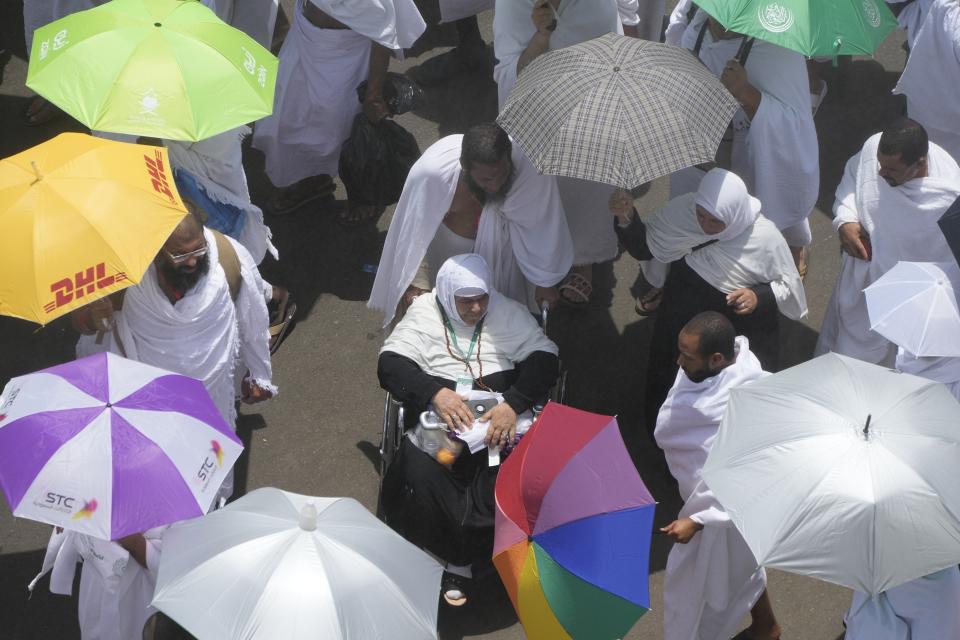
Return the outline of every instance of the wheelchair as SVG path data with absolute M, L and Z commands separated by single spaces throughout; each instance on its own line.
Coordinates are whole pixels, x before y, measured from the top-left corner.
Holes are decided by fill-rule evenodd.
M 387 471 L 395 459 L 407 430 L 415 427 L 419 415 L 409 411 L 402 402 L 393 397 L 390 392 L 385 392 L 383 424 L 379 448 L 380 459 L 379 468 L 379 483 L 376 512 L 377 518 L 384 519 L 383 484 Z M 561 359 L 557 381 L 544 400 L 535 404 L 533 408 L 534 420 L 539 416 L 548 401 L 564 403 L 566 398 L 566 388 L 567 372 Z M 546 335 L 548 319 L 548 308 L 544 306 L 539 317 L 541 328 Z

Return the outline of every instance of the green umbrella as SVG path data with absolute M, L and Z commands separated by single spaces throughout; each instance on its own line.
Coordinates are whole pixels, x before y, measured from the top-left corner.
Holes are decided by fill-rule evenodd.
M 897 21 L 883 0 L 695 0 L 699 6 L 728 30 L 767 41 L 809 56 L 871 55 L 888 34 L 897 27 Z
M 220 21 L 214 13 L 195 0 L 113 0 L 103 5 L 65 17 L 35 31 L 26 84 L 91 129 L 160 138 L 197 141 L 271 114 L 278 60 L 252 38 Z

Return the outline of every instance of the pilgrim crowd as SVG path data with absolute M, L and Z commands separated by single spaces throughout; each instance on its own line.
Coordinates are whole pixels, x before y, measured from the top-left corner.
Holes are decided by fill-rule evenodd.
M 534 59 L 611 32 L 688 48 L 740 103 L 714 161 L 669 175 L 670 201 L 654 210 L 642 193 L 576 178 L 543 175 L 498 123 L 481 122 L 435 141 L 412 165 L 390 222 L 367 306 L 381 314 L 385 337 L 376 366 L 381 385 L 406 407 L 411 429 L 428 410 L 455 435 L 479 420 L 487 427 L 481 448 L 449 437 L 447 457 L 428 454 L 406 437 L 384 480 L 385 521 L 444 565 L 441 606 L 460 607 L 474 594 L 471 567 L 490 558 L 493 543 L 495 466 L 489 448 L 510 449 L 536 416 L 560 376 L 562 354 L 537 321 L 542 308 L 583 307 L 592 300 L 595 266 L 619 258 L 636 260 L 641 274 L 634 307 L 653 324 L 649 353 L 635 355 L 646 363 L 645 424 L 677 483 L 684 507 L 661 531 L 675 543 L 667 561 L 662 607 L 667 640 L 778 639 L 782 631 L 766 590 L 766 575 L 701 474 L 731 391 L 780 369 L 781 325 L 809 315 L 804 286 L 813 239 L 808 219 L 821 195 L 820 151 L 814 118 L 827 91 L 816 60 L 758 39 L 744 64 L 737 61 L 741 38 L 686 0 L 665 17 L 664 0 L 439 0 L 441 21 L 455 23 L 458 45 L 411 71 L 414 82 L 433 87 L 477 69 L 492 69 L 500 108 Z M 267 222 L 334 195 L 341 150 L 359 113 L 373 122 L 392 116 L 384 86 L 391 60 L 413 46 L 428 25 L 414 0 L 297 0 L 287 34 L 276 28 L 277 3 L 202 0 L 221 17 L 280 55 L 273 115 L 196 143 L 150 140 L 167 148 L 189 215 L 176 227 L 139 284 L 73 312 L 78 357 L 104 350 L 200 379 L 227 421 L 235 425 L 239 402 L 257 403 L 277 395 L 269 356 L 280 346 L 296 308 L 287 289 L 264 281 L 257 268 L 267 254 L 277 257 Z M 833 226 L 843 249 L 841 269 L 825 313 L 815 354 L 834 352 L 943 382 L 960 398 L 960 361 L 919 357 L 871 330 L 863 290 L 901 261 L 950 263 L 956 259 L 936 222 L 960 196 L 960 6 L 956 0 L 911 0 L 892 6 L 907 36 L 908 62 L 895 91 L 906 96 L 906 112 L 869 137 L 846 163 L 833 199 Z M 56 593 L 70 593 L 75 562 L 83 559 L 79 614 L 83 640 L 134 640 L 155 613 L 148 605 L 164 532 L 161 528 L 107 543 L 69 532 L 54 534 L 44 565 Z M 848 640 L 960 639 L 960 569 L 952 567 L 874 596 L 857 592 L 844 621 Z M 96 0 L 23 0 L 26 38 L 42 24 L 101 3 Z M 240 153 L 250 133 L 274 189 L 262 209 L 252 202 Z M 350 200 L 337 221 L 349 228 L 376 223 L 384 208 Z M 24 114 L 32 125 L 63 116 L 50 102 L 36 96 Z M 246 220 L 239 234 L 218 228 L 218 209 L 239 208 Z M 493 65 L 478 27 L 477 13 L 493 9 Z M 480 417 L 471 399 L 477 393 L 500 400 Z M 111 568 L 120 557 L 131 559 L 119 576 Z M 219 491 L 224 501 L 234 492 L 229 479 Z M 92 132 L 137 143 L 136 137 Z M 356 87 L 365 80 L 368 88 L 360 101 Z

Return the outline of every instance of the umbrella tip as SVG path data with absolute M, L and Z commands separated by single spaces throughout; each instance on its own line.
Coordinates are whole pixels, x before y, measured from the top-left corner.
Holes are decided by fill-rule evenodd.
M 317 509 L 313 502 L 308 502 L 302 509 L 300 513 L 300 518 L 299 525 L 302 530 L 309 531 L 314 531 L 317 527 Z

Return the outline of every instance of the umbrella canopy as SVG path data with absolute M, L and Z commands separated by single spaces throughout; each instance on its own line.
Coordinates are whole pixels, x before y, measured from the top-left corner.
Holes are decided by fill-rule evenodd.
M 26 85 L 93 130 L 195 142 L 271 114 L 278 60 L 249 36 L 219 20 L 214 13 L 197 1 L 169 0 L 113 0 L 103 5 L 70 15 L 35 30 Z
M 714 75 L 685 50 L 669 45 L 609 34 L 588 41 L 544 54 L 535 59 L 520 76 L 497 121 L 513 137 L 541 173 L 585 179 L 629 189 L 688 166 L 713 161 L 722 136 L 739 105 Z
M 938 224 L 951 250 L 956 261 L 960 264 L 960 197 L 958 197 L 939 219 Z
M 364 639 L 419 640 L 435 638 L 442 567 L 425 553 L 406 541 L 351 498 L 315 498 L 263 487 L 200 519 L 179 523 L 166 531 L 153 604 L 201 640 L 265 640 Z
M 872 330 L 877 332 L 917 357 L 960 357 L 960 314 L 955 293 L 960 286 L 960 268 L 954 263 L 926 263 L 900 262 L 864 290 Z
M 897 26 L 897 20 L 883 0 L 698 0 L 697 5 L 729 30 L 764 40 L 809 56 L 872 55 L 880 44 Z
M 944 385 L 835 354 L 828 354 L 732 391 L 725 415 L 702 475 L 741 533 L 760 564 L 822 579 L 873 595 L 957 563 L 960 558 L 960 490 L 955 473 L 960 464 L 960 406 Z
M 186 211 L 176 192 L 165 149 L 110 141 L 78 133 L 65 133 L 17 155 L 0 160 L 0 226 L 5 230 L 0 239 L 0 313 L 44 324 L 76 308 L 138 282 Z
M 106 353 L 102 353 L 10 380 L 0 397 L 0 484 L 14 515 L 54 525 L 110 541 L 157 526 L 201 515 L 208 510 L 223 480 L 244 448 L 225 421 L 200 381 Z
M 529 639 L 559 640 L 588 638 L 598 640 L 622 638 L 649 607 L 649 550 L 655 506 L 624 445 L 616 419 L 551 403 L 500 469 L 496 486 L 496 528 L 493 560 Z

